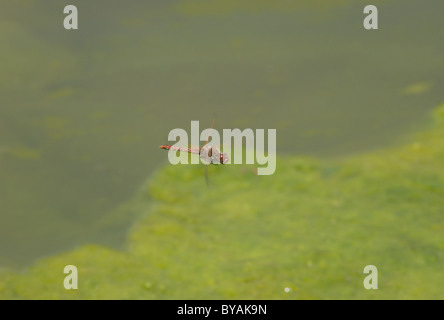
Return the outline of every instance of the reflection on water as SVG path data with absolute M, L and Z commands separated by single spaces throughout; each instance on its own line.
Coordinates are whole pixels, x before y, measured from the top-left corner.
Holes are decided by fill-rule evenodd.
M 167 158 L 156 146 L 166 143 L 168 131 L 175 127 L 188 128 L 191 119 L 209 123 L 214 112 L 218 113 L 218 128 L 278 128 L 278 152 L 332 156 L 362 151 L 392 142 L 424 119 L 426 112 L 442 99 L 439 88 L 443 85 L 444 47 L 442 39 L 443 22 L 440 16 L 444 3 L 440 1 L 376 1 L 380 12 L 380 31 L 365 31 L 362 26 L 363 5 L 342 1 L 228 1 L 214 0 L 210 3 L 194 0 L 148 2 L 132 0 L 123 5 L 121 1 L 72 2 L 79 8 L 79 31 L 67 31 L 62 28 L 63 5 L 54 0 L 42 2 L 29 0 L 20 4 L 4 1 L 0 15 L 0 40 L 4 45 L 0 51 L 0 204 L 0 264 L 25 264 L 38 257 L 88 242 L 95 242 L 115 246 L 121 244 L 133 217 L 125 216 L 109 221 L 107 214 L 131 195 L 141 182 Z

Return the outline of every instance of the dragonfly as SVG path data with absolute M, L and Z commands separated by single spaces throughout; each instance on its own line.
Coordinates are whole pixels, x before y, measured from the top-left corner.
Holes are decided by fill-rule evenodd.
M 220 149 L 214 146 L 210 146 L 208 143 L 210 135 L 209 135 L 203 147 L 194 147 L 184 148 L 171 145 L 163 145 L 159 146 L 160 149 L 171 150 L 189 153 L 194 154 L 198 154 L 205 165 L 204 168 L 205 179 L 207 186 L 209 186 L 208 169 L 208 164 L 214 164 L 212 165 L 221 164 L 226 164 L 229 162 L 229 158 L 227 154 L 220 151 Z M 211 127 L 213 130 L 215 124 L 216 116 L 214 116 Z

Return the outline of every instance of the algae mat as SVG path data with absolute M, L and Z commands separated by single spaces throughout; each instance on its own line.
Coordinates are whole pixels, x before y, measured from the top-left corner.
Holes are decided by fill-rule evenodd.
M 246 166 L 211 167 L 212 187 L 207 189 L 203 181 L 201 168 L 194 166 L 166 166 L 150 179 L 133 200 L 118 210 L 142 212 L 143 216 L 135 225 L 129 236 L 126 251 L 119 251 L 100 246 L 88 245 L 66 253 L 44 259 L 22 273 L 5 270 L 0 275 L 0 299 L 315 299 L 401 299 L 444 298 L 444 279 L 442 272 L 444 265 L 443 217 L 444 201 L 444 104 L 434 112 L 429 129 L 411 136 L 411 143 L 401 147 L 337 160 L 321 161 L 309 158 L 279 157 L 275 176 L 258 177 Z M 379 290 L 363 289 L 363 268 L 370 264 L 377 266 L 379 273 Z M 74 265 L 78 267 L 79 286 L 78 290 L 66 290 L 63 286 L 65 265 Z

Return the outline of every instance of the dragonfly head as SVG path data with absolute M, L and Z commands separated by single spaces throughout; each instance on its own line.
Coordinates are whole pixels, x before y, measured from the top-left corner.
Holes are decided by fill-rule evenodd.
M 225 153 L 221 153 L 220 156 L 220 163 L 223 164 L 227 164 L 229 162 L 229 158 L 227 154 Z

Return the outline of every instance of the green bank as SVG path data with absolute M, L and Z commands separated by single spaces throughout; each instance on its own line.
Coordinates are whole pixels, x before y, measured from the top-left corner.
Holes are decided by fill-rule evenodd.
M 21 273 L 4 270 L 0 273 L 0 299 L 7 299 L 231 299 L 330 299 L 334 298 L 381 299 L 401 299 L 444 298 L 444 243 L 443 239 L 444 179 L 444 105 L 440 105 L 430 117 L 428 128 L 411 136 L 406 145 L 340 159 L 323 161 L 292 156 L 278 158 L 276 173 L 272 176 L 256 176 L 252 167 L 236 165 L 210 167 L 211 187 L 206 188 L 200 166 L 165 166 L 144 185 L 133 199 L 108 216 L 111 224 L 125 212 L 139 217 L 128 235 L 126 250 L 119 251 L 96 245 L 87 245 L 68 252 L 41 260 Z M 363 268 L 371 264 L 378 268 L 379 290 L 365 290 Z M 66 290 L 63 285 L 65 265 L 75 265 L 78 269 L 78 290 Z

